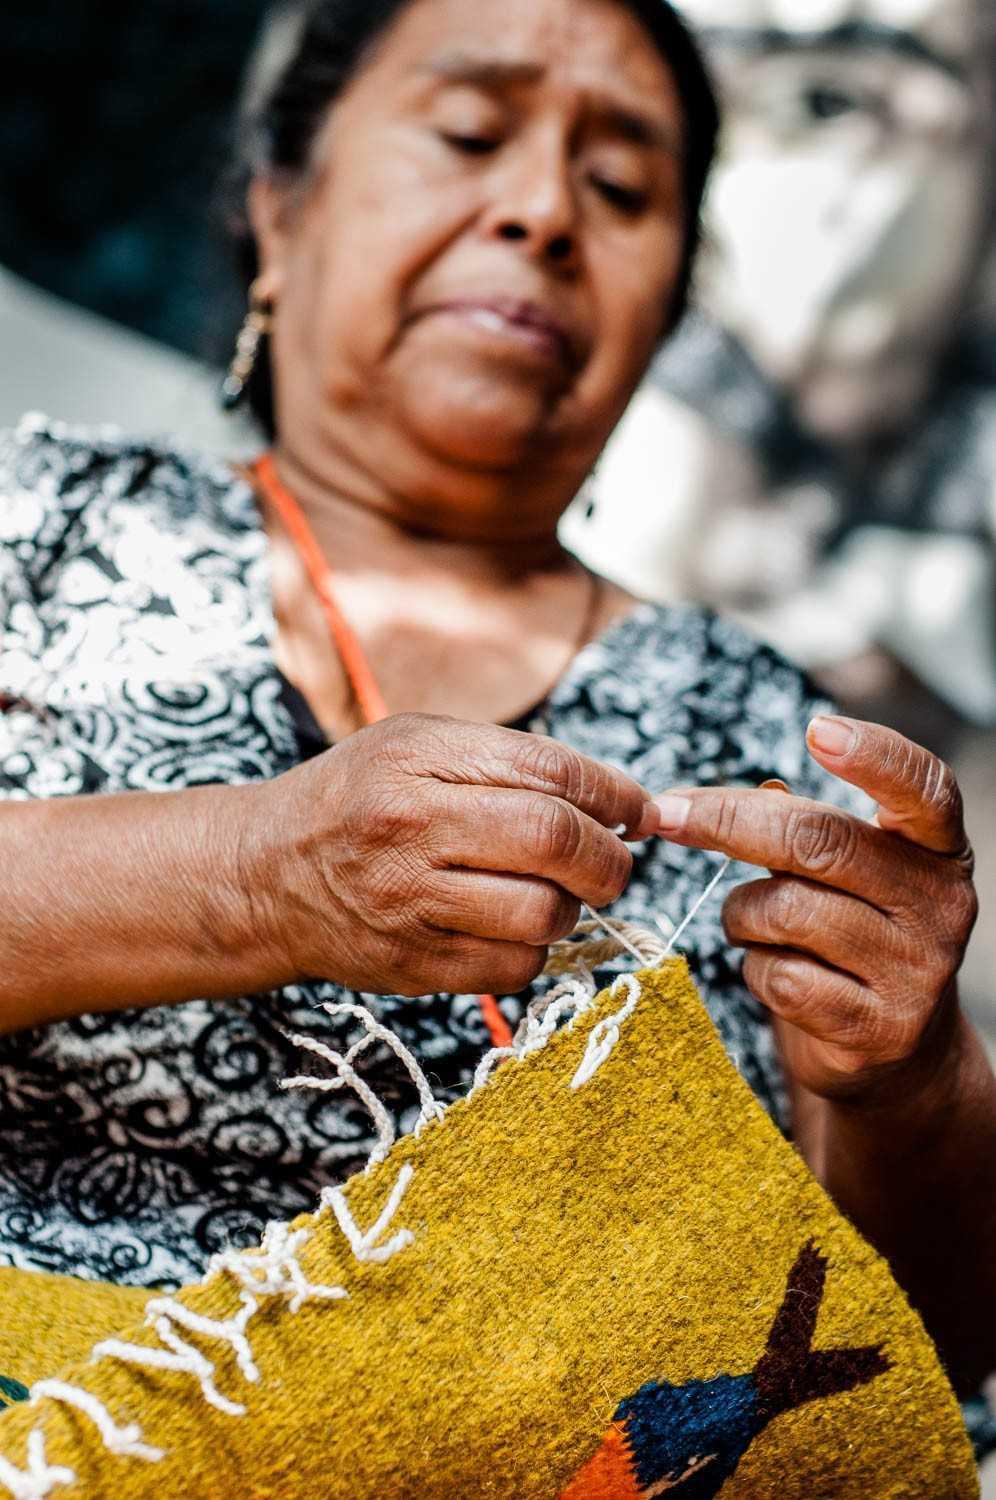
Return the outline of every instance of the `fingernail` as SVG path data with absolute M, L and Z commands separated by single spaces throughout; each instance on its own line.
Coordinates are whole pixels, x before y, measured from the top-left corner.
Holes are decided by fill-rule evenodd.
M 829 755 L 842 756 L 850 752 L 855 746 L 857 739 L 856 731 L 845 721 L 835 718 L 821 716 L 814 719 L 809 727 L 808 735 L 809 743 L 815 748 Z
M 692 803 L 690 799 L 670 794 L 662 794 L 654 799 L 659 818 L 659 831 L 680 832 L 688 821 L 692 808 Z

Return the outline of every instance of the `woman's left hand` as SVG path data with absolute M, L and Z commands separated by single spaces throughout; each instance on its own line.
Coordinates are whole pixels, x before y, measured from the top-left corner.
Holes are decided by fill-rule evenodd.
M 979 909 L 972 881 L 973 857 L 964 829 L 961 794 L 951 770 L 931 753 L 883 727 L 841 718 L 818 718 L 809 726 L 808 745 L 815 759 L 834 774 L 866 791 L 880 806 L 871 824 L 830 806 L 785 795 L 783 791 L 721 788 L 683 789 L 656 799 L 662 808 L 661 836 L 672 842 L 719 851 L 773 871 L 772 877 L 736 887 L 725 904 L 724 925 L 730 941 L 745 948 L 744 978 L 751 991 L 777 1016 L 784 1062 L 790 1077 L 809 1091 L 829 1099 L 901 1097 L 942 1070 L 957 1020 L 957 974 Z

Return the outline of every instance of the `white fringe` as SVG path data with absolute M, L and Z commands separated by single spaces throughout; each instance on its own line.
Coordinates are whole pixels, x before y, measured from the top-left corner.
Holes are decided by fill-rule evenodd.
M 259 1249 L 245 1251 L 227 1250 L 212 1257 L 205 1280 L 221 1272 L 229 1273 L 246 1292 L 262 1296 L 287 1296 L 290 1313 L 296 1313 L 308 1301 L 315 1299 L 340 1300 L 349 1297 L 344 1288 L 316 1285 L 308 1282 L 298 1261 L 298 1253 L 313 1232 L 306 1227 L 293 1231 L 287 1223 L 274 1221 L 267 1225 Z
M 45 1500 L 54 1488 L 74 1484 L 77 1477 L 73 1470 L 60 1466 L 49 1466 L 46 1459 L 44 1432 L 37 1427 L 29 1435 L 27 1442 L 27 1470 L 20 1470 L 0 1456 L 0 1483 L 4 1484 L 16 1500 Z
M 361 1006 L 348 1003 L 325 1003 L 322 1008 L 332 1017 L 351 1016 L 361 1021 L 367 1032 L 367 1038 L 375 1038 L 385 1043 L 399 1060 L 409 1075 L 419 1095 L 421 1106 L 420 1112 L 412 1133 L 418 1137 L 426 1125 L 432 1121 L 441 1122 L 446 1110 L 435 1098 L 425 1074 L 414 1055 L 390 1029 L 377 1020 L 369 1010 Z
M 547 993 L 534 999 L 529 1005 L 510 1046 L 492 1049 L 483 1056 L 476 1070 L 468 1098 L 487 1085 L 496 1067 L 509 1056 L 519 1060 L 544 1047 L 566 1016 L 571 1023 L 593 1004 L 596 992 L 595 980 L 580 962 L 578 968 L 584 971 L 581 978 L 563 980 Z
M 284 1090 L 299 1089 L 313 1089 L 325 1092 L 336 1091 L 345 1084 L 352 1088 L 371 1115 L 377 1136 L 377 1142 L 368 1159 L 366 1172 L 385 1159 L 393 1145 L 396 1137 L 394 1120 L 380 1099 L 344 1056 L 316 1038 L 293 1033 L 289 1038 L 293 1044 L 329 1062 L 336 1070 L 338 1076 L 334 1078 L 317 1078 L 313 1076 L 302 1075 L 280 1080 L 279 1087 Z
M 146 1325 L 153 1328 L 165 1349 L 145 1346 L 109 1339 L 97 1344 L 91 1353 L 93 1361 L 111 1357 L 137 1365 L 189 1374 L 198 1380 L 204 1400 L 227 1415 L 245 1415 L 245 1406 L 222 1395 L 214 1384 L 215 1365 L 198 1349 L 175 1333 L 174 1323 L 187 1330 L 229 1344 L 245 1380 L 255 1383 L 260 1379 L 245 1332 L 248 1323 L 258 1310 L 258 1301 L 245 1291 L 240 1296 L 240 1310 L 234 1318 L 222 1321 L 208 1318 L 194 1312 L 172 1298 L 153 1298 L 146 1306 Z
M 223 1395 L 214 1384 L 215 1364 L 176 1331 L 181 1330 L 227 1344 L 244 1379 L 252 1385 L 261 1381 L 247 1332 L 263 1298 L 286 1298 L 292 1315 L 311 1300 L 342 1300 L 350 1296 L 344 1287 L 310 1284 L 300 1264 L 299 1253 L 315 1231 L 277 1222 L 268 1225 L 259 1248 L 225 1251 L 211 1258 L 203 1282 L 227 1274 L 240 1286 L 240 1310 L 232 1317 L 221 1321 L 196 1313 L 172 1297 L 153 1297 L 146 1305 L 146 1324 L 157 1332 L 160 1348 L 110 1338 L 95 1345 L 91 1359 L 116 1358 L 126 1363 L 194 1376 L 207 1403 L 230 1416 L 245 1416 L 246 1406 Z M 470 1095 L 485 1087 L 497 1065 L 508 1056 L 520 1060 L 545 1046 L 566 1016 L 568 1025 L 592 1006 L 595 995 L 594 965 L 625 950 L 645 966 L 662 963 L 730 866 L 727 860 L 664 948 L 650 933 L 594 914 L 577 929 L 587 941 L 558 943 L 551 950 L 549 972 L 572 973 L 529 1005 L 510 1047 L 492 1048 L 478 1064 Z M 294 1035 L 290 1040 L 335 1068 L 334 1078 L 295 1077 L 281 1081 L 281 1088 L 312 1088 L 329 1092 L 349 1086 L 369 1110 L 378 1136 L 365 1171 L 387 1157 L 396 1135 L 393 1119 L 381 1100 L 354 1068 L 355 1061 L 375 1040 L 384 1043 L 401 1062 L 418 1091 L 421 1106 L 414 1134 L 446 1116 L 415 1056 L 362 1005 L 329 1003 L 323 1007 L 331 1017 L 349 1016 L 361 1022 L 365 1034 L 343 1054 L 313 1037 Z M 384 1264 L 414 1241 L 412 1231 L 402 1228 L 382 1244 L 415 1172 L 405 1163 L 377 1220 L 366 1232 L 357 1225 L 341 1187 L 322 1191 L 319 1208 L 330 1210 L 359 1264 Z M 166 1452 L 145 1444 L 139 1425 L 118 1426 L 103 1403 L 88 1390 L 53 1378 L 35 1383 L 30 1401 L 54 1400 L 76 1408 L 91 1419 L 109 1453 L 156 1463 Z M 47 1463 L 44 1432 L 39 1425 L 27 1437 L 27 1470 L 20 1470 L 0 1455 L 0 1482 L 16 1500 L 46 1500 L 53 1489 L 77 1483 L 75 1471 Z M 628 999 L 618 1011 L 595 1025 L 570 1087 L 575 1090 L 591 1080 L 616 1046 L 623 1026 L 640 1000 L 641 986 L 635 974 L 624 974 L 613 983 L 611 994 L 625 987 Z M 597 928 L 608 934 L 608 939 L 590 937 Z
M 401 1202 L 415 1172 L 410 1164 L 404 1164 L 382 1212 L 372 1227 L 365 1232 L 360 1230 L 353 1217 L 342 1188 L 325 1188 L 321 1194 L 321 1206 L 330 1208 L 356 1259 L 362 1263 L 384 1263 L 414 1241 L 414 1235 L 407 1229 L 400 1230 L 383 1246 L 377 1246 L 377 1242 L 389 1226 Z
M 269 1224 L 259 1249 L 227 1251 L 212 1258 L 203 1281 L 228 1274 L 241 1286 L 240 1309 L 231 1319 L 217 1320 L 198 1313 L 171 1297 L 152 1298 L 146 1305 L 146 1323 L 154 1329 L 162 1347 L 140 1345 L 116 1339 L 103 1340 L 92 1350 L 92 1359 L 115 1358 L 122 1362 L 194 1376 L 207 1403 L 230 1416 L 245 1416 L 247 1407 L 217 1391 L 214 1362 L 177 1333 L 176 1328 L 227 1344 L 241 1373 L 248 1383 L 259 1383 L 260 1377 L 247 1330 L 264 1297 L 286 1297 L 291 1314 L 312 1299 L 340 1300 L 349 1297 L 345 1287 L 316 1285 L 306 1278 L 298 1254 L 315 1231 L 307 1226 L 293 1231 L 284 1223 Z M 403 1228 L 381 1245 L 415 1172 L 409 1163 L 404 1165 L 381 1213 L 369 1230 L 360 1232 L 340 1190 L 328 1190 L 321 1196 L 334 1213 L 357 1261 L 382 1264 L 412 1243 L 415 1236 Z M 162 1460 L 166 1452 L 144 1445 L 138 1425 L 119 1427 L 99 1399 L 85 1389 L 57 1380 L 39 1382 L 32 1390 L 32 1398 L 56 1400 L 76 1407 L 92 1418 L 109 1452 L 150 1461 Z M 73 1470 L 46 1465 L 43 1430 L 38 1426 L 28 1435 L 28 1471 L 20 1471 L 0 1456 L 0 1481 L 17 1500 L 44 1500 L 54 1488 L 77 1482 Z
M 113 1454 L 155 1462 L 165 1457 L 162 1450 L 144 1444 L 142 1430 L 136 1422 L 124 1427 L 118 1426 L 113 1420 L 105 1405 L 92 1393 L 57 1379 L 43 1379 L 32 1386 L 30 1394 L 32 1403 L 47 1397 L 78 1408 L 95 1424 L 106 1447 Z
M 576 1090 L 591 1080 L 611 1054 L 620 1039 L 621 1027 L 635 1010 L 642 993 L 642 987 L 635 975 L 626 974 L 619 977 L 612 986 L 610 993 L 615 995 L 621 985 L 628 991 L 628 998 L 623 1007 L 613 1015 L 600 1020 L 591 1031 L 584 1056 L 570 1084 L 571 1090 Z

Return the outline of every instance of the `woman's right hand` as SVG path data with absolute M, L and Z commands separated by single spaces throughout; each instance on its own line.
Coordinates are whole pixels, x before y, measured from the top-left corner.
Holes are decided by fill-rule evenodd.
M 622 838 L 646 838 L 659 821 L 646 793 L 629 777 L 550 739 L 499 727 L 406 713 L 361 731 L 327 752 L 258 789 L 267 802 L 265 837 L 250 839 L 247 895 L 283 962 L 297 978 L 328 978 L 360 990 L 407 995 L 520 991 L 542 970 L 548 945 L 574 929 L 581 900 L 600 907 L 618 898 L 628 882 L 633 859 Z

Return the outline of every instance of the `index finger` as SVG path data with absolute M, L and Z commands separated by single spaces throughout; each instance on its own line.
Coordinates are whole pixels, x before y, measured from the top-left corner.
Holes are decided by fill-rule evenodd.
M 631 840 L 647 838 L 658 828 L 658 812 L 647 791 L 624 772 L 588 757 L 552 738 L 492 725 L 475 725 L 452 719 L 420 719 L 420 733 L 410 741 L 408 768 L 431 779 L 457 785 L 474 785 L 544 793 L 567 802 L 597 822 Z
M 662 836 L 672 842 L 723 852 L 732 858 L 767 869 L 800 876 L 856 895 L 885 911 L 902 909 L 907 888 L 913 884 L 922 890 L 928 874 L 926 866 L 934 858 L 924 850 L 919 854 L 924 864 L 922 882 L 909 872 L 898 878 L 896 852 L 891 834 L 827 804 L 788 796 L 778 790 L 718 787 L 675 791 L 658 798 Z M 916 861 L 918 852 L 910 848 L 903 858 Z
M 954 773 L 939 757 L 888 727 L 837 716 L 820 716 L 813 720 L 807 732 L 807 744 L 814 759 L 839 778 L 864 790 L 878 802 L 878 825 L 932 851 L 951 856 L 967 856 L 969 847 L 965 829 L 962 797 Z

